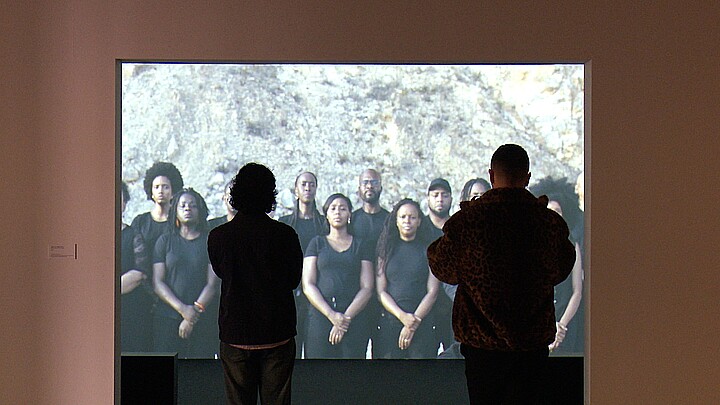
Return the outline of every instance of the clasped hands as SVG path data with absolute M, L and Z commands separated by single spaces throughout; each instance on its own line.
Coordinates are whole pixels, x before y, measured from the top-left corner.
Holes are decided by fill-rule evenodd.
M 352 319 L 348 316 L 343 313 L 339 312 L 332 312 L 328 318 L 333 325 L 329 334 L 328 341 L 333 345 L 339 344 L 342 340 L 345 334 L 348 330 Z
M 399 320 L 403 323 L 403 327 L 400 332 L 398 340 L 398 347 L 402 350 L 407 349 L 410 345 L 414 336 L 414 334 L 417 329 L 422 321 L 422 319 L 416 315 L 412 313 L 404 313 Z
M 178 331 L 179 336 L 183 339 L 188 339 L 192 331 L 195 323 L 199 318 L 199 314 L 195 309 L 194 305 L 183 305 L 180 313 L 183 318 L 179 326 Z

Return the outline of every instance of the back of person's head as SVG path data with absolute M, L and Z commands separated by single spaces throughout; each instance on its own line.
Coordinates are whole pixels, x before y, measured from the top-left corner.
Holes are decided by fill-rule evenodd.
M 256 214 L 269 213 L 275 209 L 277 192 L 276 187 L 276 181 L 274 175 L 266 166 L 256 163 L 248 163 L 240 169 L 233 180 L 230 192 L 230 203 L 233 208 L 242 213 L 247 214 Z
M 184 187 L 184 183 L 183 178 L 180 172 L 174 164 L 167 162 L 156 162 L 146 171 L 143 186 L 148 200 L 152 200 L 152 184 L 155 179 L 160 176 L 166 177 L 170 182 L 173 194 L 175 194 Z
M 499 147 L 494 153 L 491 160 L 491 170 L 494 172 L 496 179 L 499 175 L 505 182 L 513 184 L 526 183 L 529 178 L 529 159 L 526 151 L 521 146 L 514 144 L 506 144 Z

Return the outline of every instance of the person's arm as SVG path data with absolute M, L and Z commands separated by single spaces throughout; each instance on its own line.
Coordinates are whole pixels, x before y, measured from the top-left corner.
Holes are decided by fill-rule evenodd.
M 446 283 L 455 285 L 459 283 L 459 275 L 457 271 L 461 267 L 456 264 L 456 260 L 459 256 L 458 248 L 460 247 L 460 243 L 454 240 L 454 225 L 457 221 L 457 217 L 462 213 L 460 211 L 448 220 L 443 228 L 444 234 L 429 245 L 427 250 L 427 254 L 431 272 L 437 279 Z
M 132 269 L 121 275 L 121 295 L 126 294 L 131 292 L 140 285 L 142 281 L 146 279 L 145 274 L 138 270 Z
M 416 309 L 413 315 L 418 322 L 411 328 L 407 326 L 403 327 L 400 334 L 398 343 L 400 348 L 404 349 L 408 347 L 412 341 L 415 332 L 424 318 L 429 314 L 437 298 L 438 291 L 440 287 L 440 282 L 433 274 L 429 272 L 426 286 L 427 292 Z
M 374 286 L 373 265 L 371 261 L 365 260 L 361 260 L 360 283 L 360 288 L 353 300 L 344 313 L 352 319 L 353 319 L 364 309 L 370 299 L 371 298 Z
M 214 272 L 211 264 L 208 264 L 207 271 L 207 275 L 206 284 L 198 297 L 195 302 L 200 305 L 195 305 L 202 313 L 204 310 L 206 305 L 210 303 L 215 294 L 217 290 L 218 278 Z
M 555 340 L 551 345 L 551 349 L 559 347 L 563 341 L 567 332 L 569 324 L 576 314 L 582 298 L 583 273 L 580 246 L 576 242 L 575 247 L 576 257 L 575 264 L 571 273 L 572 290 L 572 294 L 569 300 L 566 308 L 557 325 L 557 331 Z

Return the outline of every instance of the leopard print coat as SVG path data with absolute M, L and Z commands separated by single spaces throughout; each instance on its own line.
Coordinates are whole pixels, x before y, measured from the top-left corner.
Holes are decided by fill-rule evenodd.
M 499 188 L 490 190 L 476 200 L 460 203 L 461 209 L 448 220 L 443 228 L 444 235 L 428 247 L 428 257 L 432 273 L 441 281 L 458 286 L 453 308 L 453 329 L 457 340 L 470 346 L 488 350 L 511 351 L 539 350 L 553 342 L 556 330 L 553 300 L 553 287 L 563 281 L 571 272 L 575 259 L 575 249 L 568 238 L 569 230 L 561 216 L 547 208 L 547 197 L 535 198 L 527 189 L 513 188 Z

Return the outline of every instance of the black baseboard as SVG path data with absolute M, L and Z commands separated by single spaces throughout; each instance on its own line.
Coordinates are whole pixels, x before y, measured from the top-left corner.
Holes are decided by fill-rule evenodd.
M 468 404 L 463 360 L 297 360 L 293 377 L 293 404 L 341 403 L 346 404 Z M 150 370 L 157 367 L 168 370 L 167 364 L 151 356 L 145 363 L 140 355 L 127 358 L 123 354 L 122 381 L 122 403 L 132 404 L 151 403 L 155 404 L 176 403 L 183 405 L 208 404 L 221 404 L 225 403 L 222 369 L 220 361 L 211 359 L 178 359 L 176 365 L 176 396 L 147 402 L 126 402 L 125 393 L 135 399 L 142 399 L 143 392 L 156 400 L 160 391 L 167 392 L 165 388 L 146 391 L 151 384 L 150 378 L 165 378 L 164 372 Z M 582 404 L 584 395 L 583 374 L 584 362 L 582 357 L 550 357 L 546 377 L 545 404 Z M 146 376 L 141 382 L 142 390 L 133 389 L 128 385 L 140 376 Z M 132 379 L 126 379 L 125 373 L 132 373 Z M 162 384 L 167 387 L 167 377 Z M 138 366 L 143 371 L 135 371 Z

